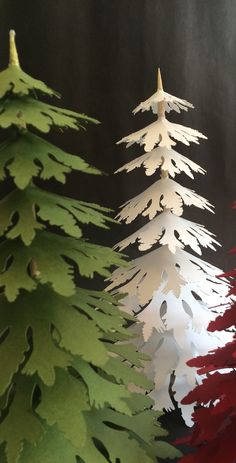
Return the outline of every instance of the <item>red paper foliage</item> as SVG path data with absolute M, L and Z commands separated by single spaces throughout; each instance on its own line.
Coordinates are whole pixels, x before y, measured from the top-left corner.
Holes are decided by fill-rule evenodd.
M 232 342 L 228 343 L 223 347 L 209 352 L 207 355 L 198 357 L 187 362 L 189 366 L 197 367 L 200 374 L 207 374 L 207 376 L 200 385 L 199 385 L 184 398 L 182 402 L 188 404 L 196 402 L 197 406 L 193 415 L 194 425 L 191 434 L 181 439 L 179 439 L 174 443 L 181 444 L 186 444 L 192 448 L 193 452 L 186 455 L 179 460 L 179 463 L 209 463 L 214 461 L 214 463 L 236 463 L 236 332 Z M 210 331 L 222 330 L 236 328 L 236 302 L 233 302 L 223 315 L 218 316 L 214 321 L 209 324 L 208 329 Z M 224 275 L 232 279 L 232 287 L 230 293 L 236 295 L 236 268 Z M 236 253 L 236 247 L 230 251 Z M 233 207 L 236 208 L 236 202 Z

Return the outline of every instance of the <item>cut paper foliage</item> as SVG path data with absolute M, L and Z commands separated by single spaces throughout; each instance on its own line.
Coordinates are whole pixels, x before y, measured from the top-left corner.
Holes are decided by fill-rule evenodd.
M 180 141 L 186 145 L 190 145 L 190 142 L 199 143 L 199 138 L 207 138 L 197 130 L 177 124 L 168 121 L 166 118 L 160 117 L 157 121 L 140 130 L 129 135 L 121 139 L 118 144 L 123 142 L 127 143 L 127 147 L 129 147 L 135 143 L 137 143 L 144 146 L 144 150 L 147 152 L 151 151 L 156 145 L 170 149 L 171 147 L 176 145 L 176 141 Z M 0 123 L 1 125 L 1 118 Z
M 215 250 L 215 245 L 219 244 L 213 237 L 215 235 L 207 230 L 203 225 L 198 224 L 177 216 L 170 212 L 171 211 L 167 209 L 145 225 L 139 230 L 120 242 L 116 246 L 121 250 L 138 241 L 139 250 L 145 251 L 151 248 L 154 244 L 158 243 L 162 245 L 167 245 L 171 252 L 175 253 L 177 248 L 183 248 L 186 246 L 190 246 L 192 250 L 201 255 L 202 253 L 200 246 L 207 247 Z
M 44 180 L 48 180 L 54 178 L 61 183 L 65 183 L 66 179 L 66 174 L 73 170 L 77 170 L 89 174 L 100 174 L 99 170 L 90 166 L 80 157 L 65 152 L 56 146 L 44 140 L 35 134 L 28 132 L 20 134 L 13 138 L 8 139 L 0 144 L 0 180 L 4 180 L 8 173 L 9 173 L 18 189 L 25 189 L 31 181 L 34 176 L 37 176 Z
M 234 463 L 236 459 L 235 434 L 236 418 L 236 401 L 235 397 L 236 377 L 236 304 L 235 300 L 236 292 L 236 271 L 234 268 L 231 272 L 227 272 L 227 276 L 231 278 L 232 287 L 230 293 L 234 298 L 231 304 L 223 314 L 219 315 L 209 324 L 208 329 L 209 333 L 222 332 L 227 329 L 234 332 L 233 339 L 229 342 L 225 342 L 223 346 L 210 349 L 208 353 L 188 361 L 188 365 L 197 370 L 199 374 L 207 375 L 202 383 L 196 387 L 183 399 L 183 403 L 188 405 L 196 402 L 197 407 L 193 415 L 194 426 L 190 435 L 178 440 L 178 443 L 186 443 L 194 453 L 189 453 L 179 460 L 182 463 L 207 463 L 213 459 L 217 463 Z
M 192 413 L 195 406 L 191 403 L 181 402 L 183 398 L 197 383 L 201 383 L 205 373 L 200 374 L 185 362 L 197 354 L 204 355 L 210 348 L 214 349 L 231 340 L 233 334 L 224 332 L 208 333 L 207 328 L 217 314 L 221 314 L 225 310 L 223 305 L 228 299 L 229 282 L 225 279 L 218 279 L 222 271 L 209 263 L 185 250 L 188 245 L 189 250 L 201 256 L 203 247 L 213 250 L 219 245 L 214 234 L 198 223 L 183 218 L 184 206 L 193 206 L 213 212 L 213 207 L 208 200 L 199 195 L 191 188 L 187 188 L 176 181 L 176 175 L 183 173 L 193 179 L 195 173 L 206 173 L 195 161 L 189 159 L 172 148 L 179 141 L 188 146 L 191 142 L 199 144 L 199 139 L 206 139 L 205 135 L 196 130 L 168 121 L 165 113 L 173 110 L 177 112 L 193 107 L 190 103 L 164 92 L 160 71 L 158 71 L 158 87 L 157 92 L 137 107 L 134 112 L 150 110 L 157 114 L 157 120 L 146 127 L 123 138 L 117 143 L 126 142 L 128 147 L 137 142 L 146 151 L 120 168 L 116 172 L 131 172 L 137 168 L 143 167 L 146 176 L 151 176 L 159 169 L 161 178 L 150 185 L 147 189 L 123 204 L 116 218 L 129 224 L 138 218 L 143 226 L 114 246 L 122 251 L 132 245 L 136 245 L 143 255 L 137 255 L 129 267 L 122 265 L 113 271 L 107 289 L 113 293 L 126 293 L 122 308 L 129 314 L 134 314 L 137 321 L 130 327 L 130 331 L 135 335 L 134 344 L 141 352 L 150 356 L 151 361 L 143 367 L 146 374 L 154 383 L 154 389 L 147 394 L 155 401 L 155 409 L 168 411 L 175 408 L 175 402 L 180 409 L 184 420 L 188 427 L 192 425 Z
M 125 203 L 121 206 L 122 210 L 117 216 L 118 219 L 127 221 L 125 222 L 130 224 L 140 213 L 144 216 L 148 216 L 150 220 L 154 218 L 157 212 L 167 209 L 170 209 L 175 215 L 180 216 L 183 212 L 183 204 L 189 206 L 193 205 L 202 209 L 206 209 L 212 212 L 213 207 L 209 202 L 209 201 L 197 194 L 194 191 L 184 187 L 173 180 L 169 178 L 162 178 L 156 182 L 140 194 Z
M 143 102 L 140 103 L 133 111 L 134 115 L 135 114 L 140 111 L 147 111 L 152 110 L 154 114 L 157 114 L 157 109 L 158 103 L 164 103 L 164 108 L 167 113 L 173 110 L 179 113 L 182 110 L 188 111 L 189 108 L 195 108 L 192 104 L 187 101 L 172 95 L 166 92 L 162 89 L 158 89 L 153 95 Z
M 148 176 L 153 175 L 160 166 L 163 171 L 168 171 L 168 173 L 171 177 L 175 177 L 176 174 L 183 172 L 191 178 L 193 178 L 192 170 L 194 172 L 205 174 L 205 170 L 197 164 L 186 157 L 182 155 L 173 149 L 169 149 L 158 147 L 153 150 L 142 155 L 126 164 L 117 170 L 115 173 L 118 173 L 124 171 L 130 172 L 136 168 L 143 166 L 145 170 L 145 174 Z
M 10 31 L 10 65 L 0 73 L 0 128 L 11 128 L 6 139 L 0 145 L 0 181 L 11 178 L 11 191 L 0 199 L 0 288 L 0 369 L 0 463 L 117 463 L 135 463 L 139 454 L 143 463 L 154 463 L 158 457 L 163 458 L 180 456 L 180 452 L 162 439 L 166 434 L 158 420 L 160 413 L 151 409 L 153 402 L 144 392 L 152 390 L 152 382 L 141 370 L 147 355 L 138 352 L 131 340 L 132 336 L 126 325 L 134 318 L 121 309 L 121 299 L 105 292 L 81 288 L 77 284 L 97 274 L 109 278 L 111 266 L 128 265 L 122 256 L 110 248 L 88 241 L 84 235 L 84 223 L 107 229 L 113 221 L 107 214 L 110 210 L 99 205 L 55 194 L 47 190 L 43 181 L 53 178 L 65 184 L 66 175 L 75 170 L 88 174 L 101 173 L 81 158 L 66 152 L 41 138 L 34 130 L 47 133 L 52 127 L 81 129 L 86 122 L 98 122 L 82 114 L 53 106 L 39 100 L 39 95 L 59 96 L 42 82 L 32 78 L 21 70 L 14 39 L 15 33 Z M 131 386 L 138 388 L 139 392 L 132 393 Z M 125 339 L 127 345 L 120 345 Z
M 166 294 L 170 291 L 178 298 L 182 288 L 190 284 L 192 289 L 201 299 L 210 298 L 214 306 L 219 295 L 224 298 L 228 292 L 228 286 L 225 281 L 224 284 L 220 283 L 218 276 L 221 270 L 215 267 L 199 258 L 179 248 L 175 253 L 169 251 L 168 246 L 163 246 L 132 261 L 132 265 L 128 267 L 120 267 L 115 270 L 112 275 L 112 282 L 108 287 L 109 291 L 122 286 L 124 293 L 128 293 L 131 298 L 136 295 L 140 304 L 145 305 L 151 300 L 156 289 Z

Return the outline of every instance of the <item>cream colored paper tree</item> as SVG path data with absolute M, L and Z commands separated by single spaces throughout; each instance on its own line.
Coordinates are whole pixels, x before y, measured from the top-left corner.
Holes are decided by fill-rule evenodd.
M 144 254 L 133 261 L 130 268 L 120 267 L 113 272 L 108 290 L 128 293 L 124 301 L 126 311 L 134 312 L 141 323 L 134 324 L 131 329 L 137 336 L 135 340 L 140 350 L 151 355 L 151 360 L 145 367 L 146 374 L 155 382 L 155 389 L 149 394 L 155 401 L 155 408 L 170 410 L 174 408 L 172 400 L 173 396 L 181 408 L 183 417 L 187 425 L 191 425 L 192 405 L 180 405 L 181 400 L 201 379 L 193 368 L 187 366 L 186 361 L 196 355 L 202 355 L 209 350 L 221 345 L 230 334 L 226 333 L 208 333 L 207 328 L 210 321 L 215 318 L 215 310 L 208 308 L 222 303 L 225 299 L 228 289 L 227 282 L 217 278 L 222 271 L 184 249 L 186 247 L 198 255 L 202 255 L 201 246 L 215 250 L 215 246 L 219 244 L 211 233 L 202 225 L 190 221 L 182 217 L 184 204 L 213 212 L 213 206 L 204 198 L 198 195 L 194 190 L 186 188 L 175 181 L 175 176 L 182 172 L 192 178 L 194 173 L 206 174 L 203 168 L 173 149 L 177 141 L 189 146 L 191 142 L 199 144 L 199 139 L 207 138 L 196 130 L 168 121 L 165 113 L 173 110 L 179 113 L 181 109 L 186 110 L 193 107 L 191 103 L 164 92 L 160 71 L 158 69 L 158 91 L 140 105 L 132 112 L 151 110 L 157 114 L 157 120 L 143 129 L 129 135 L 117 143 L 126 142 L 128 147 L 135 143 L 144 146 L 144 154 L 121 167 L 117 172 L 125 171 L 129 172 L 143 166 L 146 176 L 151 176 L 159 169 L 161 178 L 140 194 L 123 204 L 118 215 L 119 220 L 128 224 L 141 215 L 150 219 L 143 227 L 116 245 L 121 251 L 135 243 Z

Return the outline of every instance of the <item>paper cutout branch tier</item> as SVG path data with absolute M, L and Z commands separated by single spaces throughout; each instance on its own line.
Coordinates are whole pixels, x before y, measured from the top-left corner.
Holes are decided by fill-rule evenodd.
M 151 360 L 145 367 L 145 371 L 155 383 L 155 389 L 149 394 L 155 401 L 155 409 L 174 409 L 173 396 L 182 410 L 182 415 L 187 425 L 191 426 L 193 406 L 180 404 L 181 399 L 191 390 L 200 379 L 195 370 L 186 365 L 186 361 L 197 354 L 201 355 L 225 342 L 232 335 L 225 333 L 208 333 L 207 328 L 209 323 L 222 308 L 210 309 L 225 301 L 228 291 L 228 282 L 217 277 L 222 271 L 193 254 L 202 255 L 202 247 L 214 250 L 219 245 L 214 234 L 201 225 L 183 218 L 184 206 L 193 206 L 213 212 L 213 207 L 208 200 L 199 195 L 192 189 L 186 188 L 175 180 L 176 176 L 182 172 L 193 179 L 195 173 L 205 174 L 205 170 L 173 148 L 178 142 L 189 145 L 207 137 L 195 129 L 168 121 L 165 112 L 186 110 L 194 106 L 190 103 L 167 93 L 163 89 L 161 74 L 158 69 L 157 80 L 157 92 L 139 105 L 133 112 L 150 110 L 158 116 L 155 121 L 146 127 L 123 138 L 118 143 L 126 142 L 128 147 L 136 143 L 145 148 L 143 153 L 117 170 L 130 172 L 143 166 L 145 175 L 150 176 L 159 171 L 160 179 L 155 181 L 145 190 L 122 205 L 117 217 L 128 224 L 141 215 L 149 220 L 146 224 L 116 245 L 121 251 L 134 243 L 144 255 L 133 260 L 130 268 L 120 267 L 113 272 L 108 289 L 114 292 L 127 293 L 123 308 L 130 313 L 135 313 L 140 323 L 135 324 L 130 328 L 136 336 L 134 341 L 141 350 L 151 356 Z M 172 393 L 167 392 L 172 380 Z M 190 252 L 184 250 L 186 246 Z

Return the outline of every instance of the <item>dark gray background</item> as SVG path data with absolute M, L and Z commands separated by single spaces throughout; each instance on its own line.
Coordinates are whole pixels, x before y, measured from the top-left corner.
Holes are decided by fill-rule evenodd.
M 102 122 L 101 126 L 89 126 L 87 133 L 54 134 L 53 141 L 73 153 L 78 153 L 109 174 L 142 151 L 136 147 L 126 150 L 124 146 L 114 144 L 120 138 L 142 127 L 153 120 L 153 116 L 148 114 L 131 115 L 131 110 L 155 91 L 157 66 L 161 66 L 165 90 L 191 101 L 197 109 L 180 115 L 173 113 L 169 119 L 188 125 L 201 131 L 208 136 L 208 140 L 188 148 L 178 145 L 178 150 L 208 170 L 207 176 L 196 175 L 194 182 L 183 176 L 179 177 L 179 181 L 209 199 L 215 206 L 216 215 L 193 208 L 186 208 L 185 217 L 204 224 L 216 234 L 223 247 L 217 253 L 205 252 L 203 257 L 212 263 L 225 269 L 233 265 L 232 258 L 227 255 L 228 249 L 235 244 L 235 227 L 236 219 L 231 209 L 231 202 L 236 199 L 235 184 L 236 158 L 235 154 L 236 132 L 236 0 L 28 0 L 0 0 L 0 68 L 7 66 L 8 30 L 15 27 L 21 63 L 25 71 L 45 81 L 63 95 L 61 105 L 94 116 Z M 70 176 L 66 187 L 58 186 L 53 182 L 49 185 L 55 191 L 86 200 L 91 200 L 115 209 L 126 200 L 144 190 L 157 176 L 146 179 L 141 169 L 133 174 L 96 178 L 74 174 Z M 140 219 L 132 226 L 117 227 L 108 233 L 89 230 L 91 238 L 105 244 L 113 244 L 141 225 Z M 173 420 L 172 424 L 173 432 L 177 425 Z M 130 253 L 135 256 L 135 249 Z

